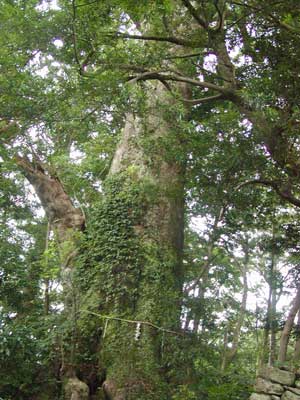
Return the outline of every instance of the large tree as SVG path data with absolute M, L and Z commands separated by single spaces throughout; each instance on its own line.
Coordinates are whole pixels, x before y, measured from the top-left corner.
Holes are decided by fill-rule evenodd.
M 3 90 L 0 113 L 3 162 L 21 172 L 34 188 L 47 217 L 50 231 L 54 233 L 60 257 L 63 313 L 67 322 L 62 337 L 60 378 L 65 379 L 65 397 L 85 399 L 95 393 L 97 386 L 103 385 L 103 395 L 110 399 L 170 399 L 176 387 L 183 382 L 178 371 L 182 370 L 180 347 L 184 341 L 180 319 L 183 305 L 183 285 L 200 286 L 200 302 L 204 302 L 204 292 L 209 288 L 210 270 L 218 263 L 229 265 L 221 238 L 230 238 L 239 223 L 249 230 L 251 215 L 265 198 L 255 195 L 256 185 L 269 187 L 288 203 L 299 208 L 300 202 L 296 195 L 299 188 L 298 141 L 297 71 L 299 10 L 294 1 L 283 2 L 273 1 L 264 7 L 257 1 L 139 1 L 61 2 L 54 8 L 52 3 L 32 1 L 27 4 L 3 1 L 1 20 L 5 21 L 1 45 L 3 52 Z M 207 252 L 200 273 L 194 274 L 190 282 L 183 264 L 184 209 L 188 199 L 192 211 L 213 220 L 207 243 Z M 247 287 L 246 283 L 234 341 L 235 351 L 243 322 Z M 198 335 L 199 315 L 190 310 L 188 315 L 194 317 L 194 333 Z M 97 376 L 92 378 L 87 373 L 88 360 Z M 243 211 L 247 198 L 253 207 Z M 225 235 L 222 224 L 230 228 Z M 83 207 L 88 209 L 86 218 Z

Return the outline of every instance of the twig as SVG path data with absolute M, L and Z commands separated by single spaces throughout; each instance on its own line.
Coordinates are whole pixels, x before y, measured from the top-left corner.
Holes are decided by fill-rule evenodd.
M 76 8 L 78 8 L 91 5 L 92 4 L 98 3 L 99 1 L 100 0 L 95 0 L 93 1 L 81 4 L 76 5 Z

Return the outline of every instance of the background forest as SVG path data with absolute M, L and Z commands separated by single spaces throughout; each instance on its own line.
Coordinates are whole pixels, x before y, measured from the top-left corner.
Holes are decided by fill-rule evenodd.
M 240 400 L 249 398 L 258 368 L 265 364 L 300 369 L 300 282 L 299 278 L 300 128 L 300 4 L 298 0 L 194 0 L 0 0 L 0 337 L 0 399 L 5 400 L 195 400 Z

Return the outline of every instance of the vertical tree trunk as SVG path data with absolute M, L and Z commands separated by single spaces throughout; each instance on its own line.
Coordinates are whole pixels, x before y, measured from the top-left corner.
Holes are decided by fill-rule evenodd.
M 286 321 L 281 335 L 279 351 L 278 360 L 280 363 L 284 363 L 286 361 L 287 351 L 290 334 L 291 333 L 295 317 L 300 307 L 300 286 L 298 286 L 296 295 L 292 303 L 292 305 Z
M 297 323 L 295 329 L 295 334 L 296 338 L 294 352 L 294 360 L 295 362 L 299 362 L 300 358 L 300 310 L 299 310 L 297 315 Z
M 106 200 L 109 213 L 124 211 L 123 220 L 131 219 L 134 207 L 138 219 L 133 222 L 134 239 L 138 244 L 132 255 L 125 258 L 133 260 L 127 264 L 117 261 L 123 251 L 123 244 L 120 240 L 115 244 L 109 265 L 102 268 L 107 270 L 104 280 L 112 282 L 103 295 L 107 300 L 103 307 L 106 313 L 117 313 L 122 321 L 109 321 L 104 339 L 102 356 L 107 366 L 107 376 L 103 386 L 107 398 L 112 400 L 159 399 L 170 399 L 170 375 L 167 382 L 168 368 L 175 358 L 177 336 L 164 330 L 180 331 L 180 320 L 183 277 L 182 266 L 184 195 L 185 154 L 178 125 L 178 110 L 174 110 L 174 100 L 162 83 L 150 84 L 147 94 L 146 109 L 143 115 L 128 114 L 125 126 L 110 169 L 110 176 L 106 185 Z M 105 224 L 103 235 L 107 234 L 108 228 L 111 233 L 110 239 L 113 243 L 113 235 L 119 222 L 120 217 Z M 140 200 L 134 206 L 128 205 L 128 200 L 137 191 Z M 129 324 L 128 320 L 138 322 Z M 106 211 L 104 218 L 109 218 Z
M 72 282 L 72 277 L 74 261 L 77 254 L 77 246 L 76 242 L 78 233 L 84 229 L 85 219 L 80 210 L 74 207 L 62 184 L 58 178 L 50 174 L 38 160 L 33 159 L 32 163 L 28 158 L 16 156 L 16 160 L 24 175 L 32 185 L 46 213 L 49 222 L 56 233 L 59 244 L 61 263 L 61 270 L 62 282 L 64 293 L 64 312 L 71 325 L 74 325 L 74 289 Z M 65 351 L 61 373 L 65 383 L 64 387 L 65 391 L 65 400 L 87 400 L 89 393 L 88 386 L 77 378 L 74 362 L 74 342 L 75 338 L 72 334 Z
M 275 249 L 272 245 L 271 259 L 270 272 L 269 280 L 270 294 L 270 300 L 268 305 L 269 307 L 268 314 L 269 318 L 270 338 L 269 365 L 273 365 L 275 361 L 276 355 L 276 313 L 277 295 L 276 291 L 277 285 L 276 270 L 276 266 Z M 272 241 L 275 242 L 275 227 L 273 223 L 272 234 Z
M 247 277 L 249 258 L 248 247 L 245 252 L 245 257 L 242 269 L 243 289 L 242 300 L 239 313 L 238 319 L 233 333 L 232 346 L 231 348 L 227 348 L 225 349 L 221 367 L 221 370 L 224 371 L 230 364 L 233 360 L 237 353 L 240 339 L 241 331 L 244 322 L 246 311 L 247 302 L 248 294 L 248 281 Z
M 45 286 L 44 295 L 44 309 L 45 315 L 48 315 L 50 310 L 50 281 L 48 276 L 44 281 Z M 48 259 L 49 241 L 50 231 L 51 227 L 50 222 L 48 222 L 46 235 L 45 244 L 45 248 L 46 260 L 45 258 L 46 270 L 48 266 Z
M 225 328 L 223 342 L 223 350 L 222 355 L 221 368 L 221 372 L 224 372 L 226 368 L 226 364 L 228 347 L 228 324 Z
M 200 269 L 198 277 L 192 281 L 192 282 L 186 289 L 187 296 L 191 291 L 196 289 L 198 291 L 198 295 L 193 294 L 193 296 L 196 300 L 198 304 L 197 311 L 190 310 L 189 315 L 190 320 L 194 320 L 193 328 L 193 332 L 197 334 L 198 332 L 203 310 L 205 294 L 209 278 L 209 271 L 213 261 L 214 257 L 213 252 L 216 246 L 216 243 L 220 235 L 218 228 L 218 224 L 224 218 L 225 207 L 223 206 L 215 217 L 213 225 L 212 230 L 209 235 L 208 245 L 207 248 L 206 259 L 200 267 Z M 185 327 L 187 330 L 188 324 Z
M 270 323 L 271 307 L 272 289 L 270 285 L 269 287 L 269 291 L 267 305 L 267 310 L 265 323 L 263 331 L 263 335 L 260 348 L 258 362 L 258 366 L 257 370 L 259 371 L 268 360 L 270 352 L 270 348 L 269 344 L 270 344 L 269 338 L 270 334 Z
M 271 302 L 270 323 L 270 330 L 271 334 L 270 339 L 270 350 L 269 361 L 269 365 L 273 366 L 276 359 L 276 309 L 277 301 L 276 286 L 276 282 L 274 288 L 274 283 L 273 281 L 272 289 Z

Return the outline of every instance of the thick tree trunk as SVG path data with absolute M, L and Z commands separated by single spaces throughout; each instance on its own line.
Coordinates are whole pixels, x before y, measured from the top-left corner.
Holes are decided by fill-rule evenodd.
M 287 351 L 290 334 L 292 330 L 295 317 L 300 308 L 300 286 L 298 286 L 296 295 L 292 303 L 292 306 L 289 313 L 282 332 L 280 340 L 280 344 L 279 351 L 278 360 L 280 363 L 284 363 L 286 361 Z
M 56 233 L 59 245 L 61 261 L 61 272 L 65 307 L 64 312 L 71 325 L 75 324 L 75 318 L 74 289 L 72 281 L 72 277 L 74 261 L 77 253 L 77 245 L 76 243 L 78 232 L 84 230 L 85 219 L 80 210 L 74 207 L 71 200 L 65 191 L 62 184 L 58 178 L 50 174 L 39 161 L 35 160 L 31 161 L 25 157 L 16 157 L 17 163 L 24 175 L 34 188 L 46 213 L 49 222 Z M 77 378 L 74 363 L 74 350 L 76 337 L 72 334 L 66 346 L 68 350 L 64 350 L 63 364 L 61 370 L 61 376 L 64 380 L 65 396 L 65 400 L 87 400 L 89 393 L 88 386 Z M 48 295 L 46 290 L 45 309 L 48 313 Z
M 111 400 L 160 399 L 170 399 L 170 387 L 171 374 L 166 380 L 169 366 L 174 360 L 178 336 L 169 330 L 181 332 L 180 321 L 183 277 L 182 266 L 183 231 L 185 154 L 177 122 L 178 110 L 174 111 L 174 100 L 161 82 L 149 87 L 144 115 L 128 115 L 124 129 L 111 166 L 109 181 L 110 185 L 106 195 L 106 202 L 111 198 L 110 213 L 117 202 L 118 212 L 125 207 L 126 214 L 125 219 L 132 217 L 132 207 L 127 205 L 128 198 L 132 198 L 132 193 L 139 192 L 139 203 L 133 206 L 138 217 L 133 226 L 134 236 L 139 245 L 133 250 L 132 261 L 126 266 L 118 261 L 118 257 L 123 251 L 123 243 L 119 241 L 114 251 L 116 257 L 109 264 L 116 264 L 110 272 L 112 291 L 107 290 L 105 295 L 108 300 L 104 306 L 106 313 L 118 313 L 119 321 L 109 321 L 104 339 L 102 356 L 107 365 L 107 378 L 103 385 L 107 398 Z M 108 225 L 113 234 L 115 228 Z M 117 224 L 121 221 L 115 220 L 112 224 Z M 113 196 L 108 192 L 113 190 Z

